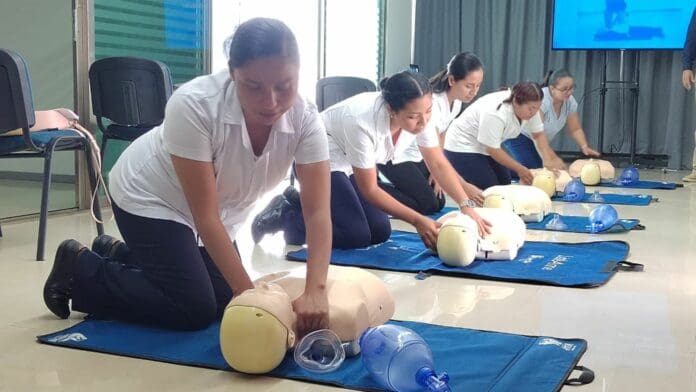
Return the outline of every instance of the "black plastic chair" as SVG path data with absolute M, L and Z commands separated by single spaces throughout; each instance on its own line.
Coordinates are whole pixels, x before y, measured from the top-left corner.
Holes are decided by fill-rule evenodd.
M 376 91 L 376 85 L 371 81 L 364 78 L 341 76 L 321 78 L 316 85 L 316 103 L 319 111 L 322 111 L 330 106 L 355 95 L 365 92 L 371 92 Z
M 51 180 L 51 164 L 53 151 L 84 151 L 89 175 L 89 181 L 93 192 L 96 186 L 95 168 L 90 158 L 92 150 L 90 143 L 84 135 L 74 130 L 48 130 L 30 131 L 30 127 L 35 124 L 35 115 L 32 97 L 30 78 L 26 63 L 20 55 L 10 50 L 0 48 L 0 134 L 17 129 L 22 129 L 22 135 L 0 137 L 0 158 L 44 158 L 44 165 L 41 204 L 40 208 L 37 253 L 37 261 L 44 260 L 46 230 L 50 184 Z M 91 206 L 96 217 L 101 221 L 101 215 L 98 198 L 94 204 L 98 207 Z M 97 230 L 99 234 L 103 234 L 103 225 L 97 222 Z
M 103 158 L 108 139 L 113 139 L 131 142 L 151 129 L 163 122 L 166 103 L 172 93 L 173 87 L 170 71 L 164 63 L 153 60 L 131 57 L 108 57 L 96 61 L 90 66 L 89 74 L 93 113 L 96 117 L 98 126 L 102 132 L 101 153 Z M 109 125 L 105 126 L 103 118 L 109 119 Z

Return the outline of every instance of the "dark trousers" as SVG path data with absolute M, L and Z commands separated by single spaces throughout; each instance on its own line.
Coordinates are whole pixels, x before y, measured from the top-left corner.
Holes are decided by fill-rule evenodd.
M 429 182 L 430 173 L 424 161 L 416 162 L 405 162 L 394 165 L 391 161 L 386 164 L 382 164 L 378 165 L 379 171 L 388 179 L 390 183 L 380 181 L 379 184 L 382 189 L 388 193 L 398 201 L 423 215 L 429 215 L 440 211 L 444 206 L 446 201 L 444 195 L 439 196 L 435 194 L 433 189 Z
M 332 248 L 347 249 L 361 248 L 374 244 L 385 242 L 391 236 L 391 226 L 388 215 L 383 211 L 372 205 L 361 196 L 353 175 L 349 178 L 342 172 L 331 172 L 331 212 L 333 236 Z M 288 218 L 284 223 L 284 235 L 287 243 L 299 245 L 305 243 L 305 228 L 301 212 L 294 211 L 288 214 Z
M 543 168 L 543 162 L 535 147 L 533 140 L 521 133 L 517 138 L 507 140 L 501 145 L 507 153 L 520 164 L 530 169 Z
M 92 314 L 96 317 L 122 320 L 155 325 L 168 328 L 187 330 L 202 329 L 221 316 L 232 295 L 231 289 L 204 248 L 198 246 L 196 236 L 188 226 L 168 220 L 147 218 L 128 213 L 114 204 L 113 209 L 118 228 L 129 249 L 124 260 L 105 259 L 90 251 L 85 252 L 77 259 L 72 304 L 74 310 Z
M 452 165 L 462 178 L 483 190 L 495 185 L 506 185 L 511 183 L 511 178 L 508 169 L 489 156 L 477 153 L 462 153 L 445 150 L 445 155 Z

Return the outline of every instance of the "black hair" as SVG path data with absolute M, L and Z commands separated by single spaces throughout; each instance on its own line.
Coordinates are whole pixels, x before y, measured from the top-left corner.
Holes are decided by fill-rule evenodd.
M 521 82 L 513 86 L 510 96 L 501 103 L 498 108 L 504 103 L 510 104 L 514 101 L 518 104 L 524 104 L 531 101 L 536 102 L 541 101 L 544 95 L 542 90 L 538 83 L 529 81 Z
M 239 25 L 233 35 L 226 40 L 228 59 L 228 64 L 230 71 L 243 66 L 250 62 L 260 58 L 269 57 L 279 55 L 288 57 L 299 66 L 299 52 L 297 42 L 294 35 L 287 25 L 278 20 L 269 18 L 253 18 Z
M 542 83 L 542 87 L 556 86 L 559 80 L 563 78 L 568 77 L 572 79 L 574 78 L 572 74 L 566 69 L 560 69 L 555 71 L 551 69 L 546 74 Z
M 395 113 L 404 108 L 410 101 L 424 96 L 424 95 L 432 93 L 432 89 L 426 77 L 421 74 L 408 71 L 404 71 L 382 79 L 379 84 L 381 90 L 381 94 L 384 100 Z
M 456 82 L 457 81 L 464 79 L 472 72 L 483 68 L 483 64 L 477 56 L 471 52 L 466 51 L 458 54 L 451 58 L 445 69 L 442 70 L 435 75 L 429 80 L 434 92 L 439 93 L 449 90 L 451 87 L 448 82 L 448 78 L 451 74 Z

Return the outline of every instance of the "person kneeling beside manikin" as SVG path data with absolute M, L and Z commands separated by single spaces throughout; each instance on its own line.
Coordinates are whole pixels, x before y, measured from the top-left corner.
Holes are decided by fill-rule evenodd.
M 518 250 L 525 242 L 526 227 L 521 218 L 512 211 L 500 208 L 476 208 L 476 212 L 491 224 L 491 232 L 483 238 L 479 235 L 476 223 L 467 216 L 457 211 L 453 211 L 443 216 L 437 220 L 442 224 L 437 241 L 437 250 L 439 258 L 447 265 L 463 267 L 468 265 L 476 259 L 493 260 L 512 260 L 517 256 Z
M 292 301 L 301 295 L 304 289 L 305 281 L 303 277 L 284 272 L 264 276 L 255 282 L 255 288 L 246 291 L 231 300 L 225 310 L 220 327 L 220 347 L 226 361 L 235 370 L 246 373 L 259 374 L 271 371 L 282 362 L 288 349 L 294 348 L 299 338 L 295 331 L 295 316 L 292 306 Z M 393 299 L 382 280 L 368 271 L 352 267 L 330 266 L 327 279 L 327 294 L 329 302 L 329 329 L 337 335 L 341 342 L 352 344 L 353 351 L 347 355 L 358 353 L 357 340 L 367 328 L 383 324 L 392 317 L 395 307 Z

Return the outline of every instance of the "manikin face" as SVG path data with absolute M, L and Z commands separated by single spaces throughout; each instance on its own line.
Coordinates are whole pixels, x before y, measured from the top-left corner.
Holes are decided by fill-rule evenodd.
M 513 98 L 513 106 L 515 114 L 521 121 L 525 120 L 529 120 L 537 114 L 539 110 L 541 105 L 541 101 L 529 101 L 523 104 L 518 104 Z
M 406 104 L 400 111 L 394 112 L 389 108 L 390 115 L 392 116 L 393 124 L 406 131 L 413 134 L 417 134 L 424 130 L 431 116 L 432 110 L 432 94 L 427 94 L 419 98 L 413 99 Z
M 466 77 L 456 82 L 451 74 L 448 78 L 448 82 L 450 87 L 450 93 L 455 98 L 465 103 L 468 103 L 472 101 L 478 93 L 484 78 L 484 72 L 482 68 L 468 73 Z
M 299 66 L 287 56 L 272 56 L 257 59 L 249 62 L 243 66 L 234 69 L 231 75 L 235 83 L 240 104 L 247 124 L 253 126 L 272 126 L 293 104 L 297 96 L 299 72 Z
M 564 77 L 557 80 L 556 85 L 549 85 L 549 91 L 551 92 L 552 98 L 556 101 L 567 101 L 571 97 L 573 93 L 575 88 L 574 81 L 571 77 Z

